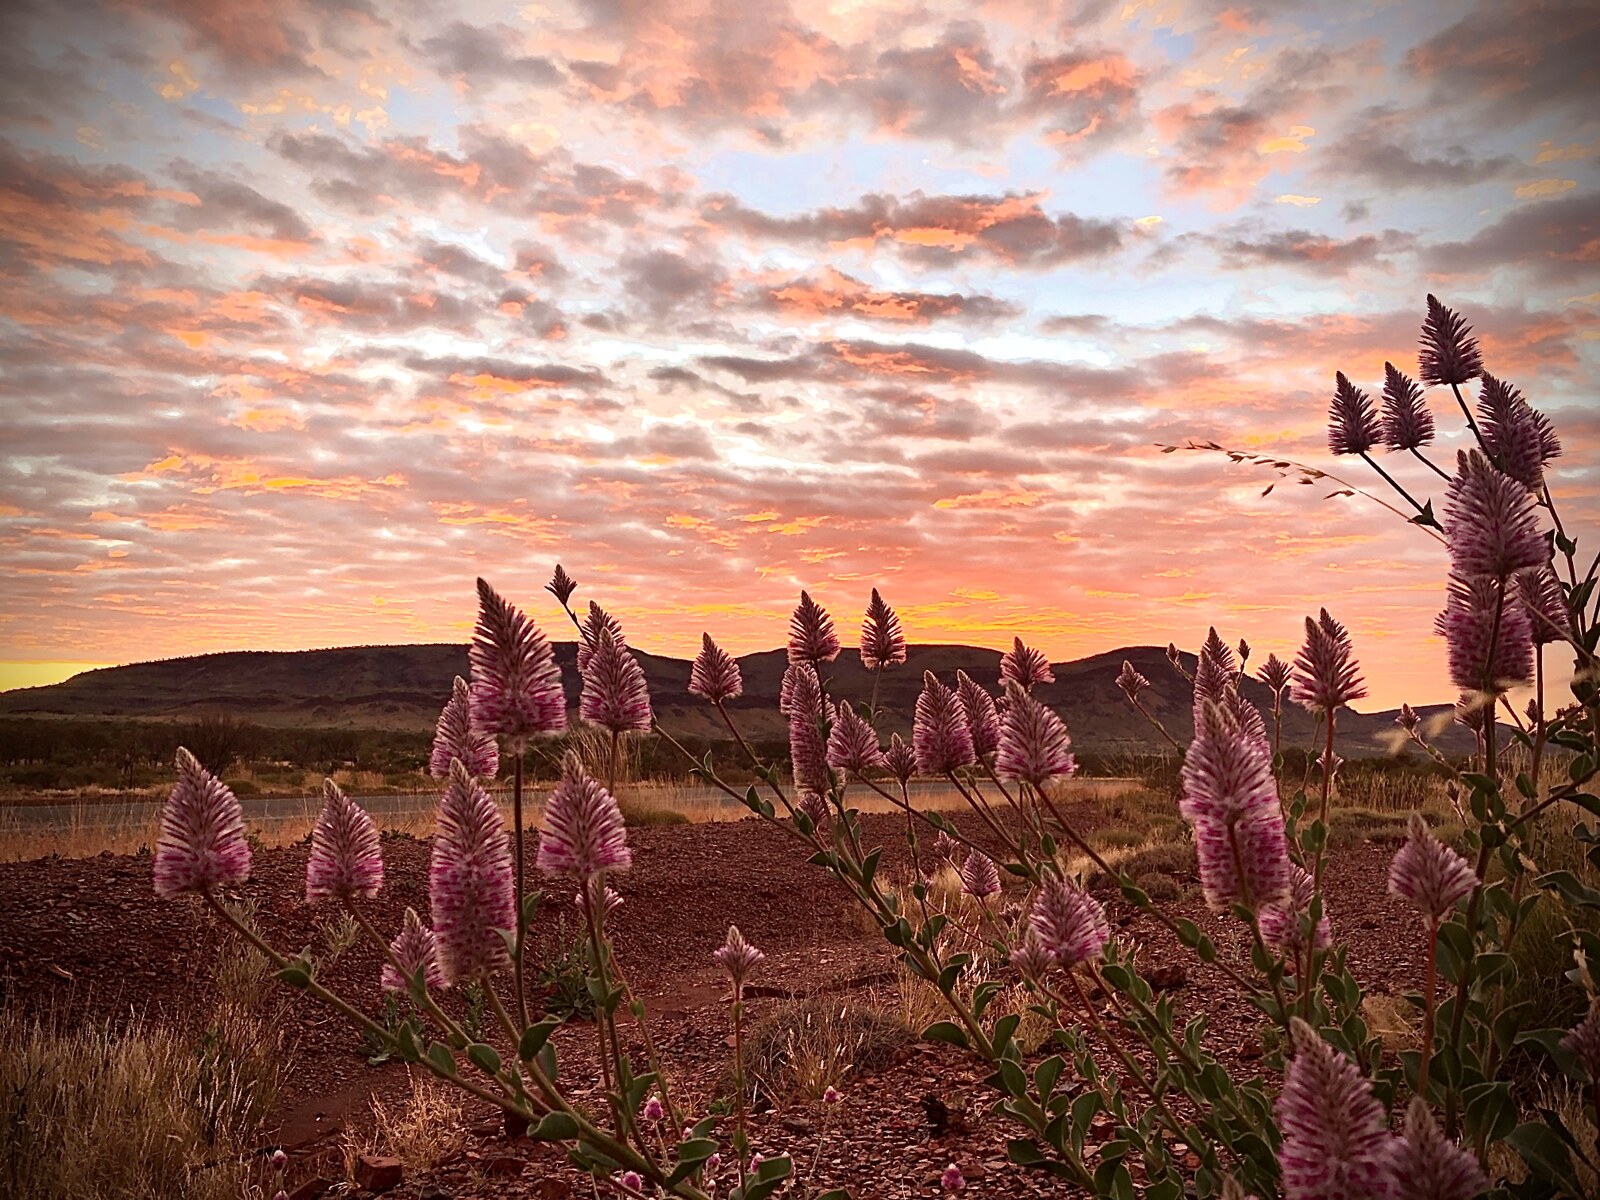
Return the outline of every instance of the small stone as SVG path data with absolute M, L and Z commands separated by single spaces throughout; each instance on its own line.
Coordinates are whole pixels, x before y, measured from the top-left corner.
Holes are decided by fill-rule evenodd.
M 1254 1060 L 1262 1057 L 1264 1050 L 1261 1039 L 1252 1037 L 1244 1040 L 1239 1049 L 1238 1054 L 1242 1060 Z
M 357 1185 L 374 1193 L 386 1192 L 399 1185 L 403 1178 L 403 1166 L 398 1159 L 385 1156 L 362 1154 L 356 1160 L 354 1175 Z
M 290 1200 L 320 1200 L 333 1186 L 333 1181 L 320 1177 L 314 1177 L 303 1182 L 290 1193 Z
M 534 1186 L 534 1194 L 541 1200 L 568 1200 L 573 1194 L 573 1185 L 566 1180 L 554 1177 L 544 1177 L 536 1182 Z
M 1154 991 L 1168 991 L 1183 987 L 1187 980 L 1186 970 L 1180 962 L 1157 964 L 1145 973 L 1146 980 Z
M 513 1178 L 521 1175 L 524 1171 L 526 1164 L 524 1160 L 511 1155 L 499 1155 L 484 1161 L 483 1168 L 488 1175 L 499 1177 Z
M 450 1193 L 438 1183 L 426 1185 L 419 1194 L 419 1200 L 450 1200 Z
M 797 1115 L 792 1115 L 782 1118 L 781 1123 L 783 1128 L 791 1132 L 799 1134 L 810 1133 L 813 1129 L 812 1122 L 803 1116 Z

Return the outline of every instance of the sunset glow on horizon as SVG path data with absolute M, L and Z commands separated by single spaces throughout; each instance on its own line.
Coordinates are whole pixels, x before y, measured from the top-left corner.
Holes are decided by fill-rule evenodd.
M 397 5 L 341 0 L 36 3 L 6 7 L 0 180 L 6 469 L 0 488 L 0 689 L 48 682 L 91 666 L 232 650 L 469 640 L 481 574 L 561 641 L 573 632 L 542 586 L 559 560 L 647 652 L 691 657 L 705 629 L 736 655 L 778 646 L 801 587 L 853 635 L 873 585 L 899 611 L 909 640 L 1003 647 L 1018 634 L 1059 662 L 1137 643 L 1197 648 L 1208 627 L 1289 658 L 1319 606 L 1349 624 L 1377 708 L 1453 699 L 1433 621 L 1443 603 L 1445 556 L 1437 541 L 1333 481 L 1305 488 L 1215 454 L 1161 451 L 1192 439 L 1308 463 L 1399 503 L 1362 462 L 1327 455 L 1326 412 L 1337 369 L 1377 396 L 1386 359 L 1410 373 L 1429 291 L 1472 321 L 1489 365 L 1550 416 L 1565 446 L 1550 479 L 1569 529 L 1592 531 L 1600 514 L 1600 106 L 1600 11 L 1590 4 L 1288 5 L 1191 0 L 974 5 L 611 0 Z M 1431 389 L 1445 469 L 1468 441 L 1450 390 Z M 1443 484 L 1413 458 L 1378 459 L 1439 509 Z

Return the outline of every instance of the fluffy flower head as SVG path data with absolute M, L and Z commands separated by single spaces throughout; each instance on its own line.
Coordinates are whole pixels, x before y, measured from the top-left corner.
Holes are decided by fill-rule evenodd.
M 1291 679 L 1291 669 L 1289 665 L 1277 657 L 1275 653 L 1270 653 L 1257 674 L 1257 679 L 1273 691 L 1275 705 L 1279 702 L 1284 692 L 1288 689 Z
M 741 988 L 751 972 L 764 961 L 766 955 L 748 942 L 736 926 L 730 925 L 724 944 L 712 953 L 714 960 L 727 971 L 737 990 Z
M 848 706 L 844 704 L 838 711 L 838 715 L 832 726 L 826 745 L 826 763 L 837 770 L 864 774 L 869 770 L 883 765 L 884 756 L 879 744 L 877 734 L 871 725 Z
M 547 591 L 551 593 L 561 605 L 566 606 L 577 586 L 577 582 L 566 572 L 561 564 L 557 562 L 551 579 L 545 586 Z
M 154 889 L 159 896 L 170 898 L 186 892 L 207 893 L 220 886 L 244 882 L 251 872 L 251 852 L 246 838 L 241 806 L 231 790 L 201 765 L 188 750 L 180 747 L 176 756 L 178 779 L 164 806 L 157 850 L 154 859 Z
M 998 748 L 1000 737 L 1000 719 L 992 696 L 963 671 L 957 671 L 957 694 L 967 718 L 972 737 L 974 754 L 980 759 L 993 752 Z
M 1065 725 L 1053 711 L 1013 683 L 1007 686 L 1007 701 L 995 763 L 996 773 L 1005 778 L 1025 781 L 1041 789 L 1055 777 L 1072 775 L 1076 770 L 1076 761 L 1070 749 L 1071 740 Z
M 423 972 L 425 986 L 431 989 L 444 987 L 445 981 L 437 960 L 434 934 L 422 921 L 414 909 L 408 907 L 405 912 L 401 930 L 390 944 L 389 950 L 394 962 L 386 961 L 382 967 L 380 983 L 383 990 L 402 993 L 409 991 L 411 980 L 419 970 Z
M 1453 576 L 1449 582 L 1446 607 L 1436 620 L 1434 629 L 1446 640 L 1451 681 L 1464 691 L 1493 695 L 1507 690 L 1531 678 L 1534 666 L 1532 625 L 1528 611 L 1515 596 L 1502 596 L 1500 580 L 1481 576 L 1465 581 Z
M 1368 695 L 1346 628 L 1323 608 L 1318 618 L 1306 617 L 1306 640 L 1295 659 L 1291 697 L 1295 702 L 1311 710 L 1333 709 Z
M 1260 924 L 1263 941 L 1291 964 L 1297 962 L 1307 948 L 1301 927 L 1303 917 L 1309 914 L 1316 887 L 1311 874 L 1298 865 L 1291 865 L 1289 892 L 1277 903 L 1264 907 L 1260 913 Z M 1312 933 L 1311 949 L 1327 949 L 1331 944 L 1331 930 L 1325 908 Z
M 1116 679 L 1116 686 L 1127 696 L 1130 701 L 1136 701 L 1141 692 L 1151 686 L 1150 681 L 1132 666 L 1131 662 L 1124 660 L 1120 671 Z
M 447 984 L 486 975 L 510 962 L 506 942 L 499 931 L 515 928 L 515 901 L 512 860 L 506 831 L 497 805 L 457 759 L 453 765 L 441 803 L 430 863 L 429 886 L 437 961 Z
M 840 647 L 831 616 L 803 590 L 798 605 L 791 616 L 788 655 L 790 663 L 813 663 L 831 661 L 839 655 Z
M 981 901 L 1000 892 L 1002 884 L 994 861 L 980 851 L 972 850 L 959 870 L 962 891 Z
M 537 858 L 537 868 L 545 874 L 575 876 L 586 881 L 605 871 L 624 870 L 631 866 L 631 853 L 626 844 L 626 829 L 619 806 L 609 790 L 585 772 L 576 753 L 568 751 L 564 758 L 561 779 L 545 805 Z
M 1030 927 L 1053 962 L 1065 969 L 1099 958 L 1111 933 L 1105 912 L 1098 901 L 1076 884 L 1059 877 L 1052 877 L 1044 886 L 1034 901 L 1029 917 Z
M 740 696 L 743 690 L 741 670 L 737 662 L 714 642 L 709 633 L 703 633 L 702 647 L 693 664 L 688 688 L 691 692 L 718 704 Z
M 471 721 L 470 692 L 467 682 L 458 676 L 453 680 L 452 695 L 441 711 L 430 756 L 429 771 L 434 778 L 444 779 L 449 773 L 450 761 L 460 758 L 471 774 L 483 778 L 494 778 L 498 772 L 499 758 L 497 742 L 492 734 L 473 729 Z
M 803 791 L 827 792 L 831 783 L 828 767 L 827 751 L 819 723 L 829 715 L 815 668 L 808 662 L 795 662 L 787 671 L 793 681 L 788 710 L 790 753 L 793 774 L 797 787 Z
M 1517 388 L 1485 372 L 1482 378 L 1478 406 L 1478 426 L 1486 448 L 1499 469 L 1529 489 L 1537 490 L 1543 485 L 1545 466 L 1562 452 L 1560 442 L 1548 417 L 1532 408 Z
M 1392 1148 L 1384 1109 L 1353 1062 L 1316 1034 L 1304 1021 L 1291 1017 L 1294 1052 L 1275 1111 L 1285 1138 L 1278 1152 L 1286 1200 L 1370 1200 L 1390 1195 Z
M 905 639 L 897 614 L 882 599 L 877 589 L 873 588 L 861 630 L 860 659 L 864 669 L 871 670 L 898 665 L 905 662 L 907 655 Z
M 342 901 L 375 896 L 383 885 L 384 870 L 378 831 L 370 815 L 347 797 L 334 781 L 325 778 L 323 785 L 324 804 L 313 829 L 306 874 L 306 898 L 309 904 L 331 899 Z
M 892 733 L 884 757 L 884 767 L 894 779 L 903 785 L 909 782 L 917 772 L 917 764 L 914 750 L 901 739 L 898 733 Z
M 1407 899 L 1429 921 L 1441 920 L 1462 900 L 1471 894 L 1477 884 L 1475 872 L 1466 860 L 1436 837 L 1420 814 L 1412 813 L 1408 827 L 1408 837 L 1391 862 L 1389 874 L 1389 892 Z
M 608 634 L 619 645 L 626 647 L 626 639 L 620 622 L 595 602 L 591 601 L 584 619 L 579 628 L 580 637 L 576 652 L 576 660 L 580 674 L 586 672 L 590 660 L 599 648 L 602 638 Z
M 480 603 L 479 616 L 469 654 L 471 666 L 471 719 L 474 730 L 520 743 L 534 735 L 557 732 L 566 728 L 566 701 L 550 644 L 524 613 L 508 603 L 481 578 L 477 582 Z
M 1549 564 L 1517 574 L 1516 581 L 1517 597 L 1529 617 L 1531 637 L 1536 645 L 1553 643 L 1571 636 L 1571 621 L 1560 583 Z
M 1482 373 L 1482 358 L 1477 339 L 1471 336 L 1471 328 L 1459 314 L 1445 306 L 1430 293 L 1427 297 L 1428 313 L 1422 326 L 1419 355 L 1419 373 L 1423 382 L 1430 385 L 1464 383 Z
M 579 711 L 582 719 L 616 733 L 650 730 L 653 717 L 648 687 L 643 671 L 633 653 L 606 628 L 599 632 L 594 649 L 582 669 L 582 688 Z
M 1442 1132 L 1427 1105 L 1420 1097 L 1413 1097 L 1407 1110 L 1404 1137 L 1395 1141 L 1391 1166 L 1395 1183 L 1394 1195 L 1409 1200 L 1471 1200 L 1487 1189 L 1490 1183 L 1472 1153 L 1448 1139 Z
M 1420 386 L 1387 361 L 1385 367 L 1386 380 L 1383 395 L 1382 436 L 1384 442 L 1390 449 L 1398 451 L 1414 450 L 1431 443 L 1435 435 L 1435 423 Z
M 1038 683 L 1053 683 L 1055 679 L 1049 661 L 1042 652 L 1027 646 L 1019 638 L 1015 638 L 1013 649 L 1002 655 L 1000 667 L 1001 684 L 1014 683 L 1026 691 Z
M 1549 560 L 1549 548 L 1539 529 L 1534 497 L 1525 487 L 1493 466 L 1482 454 L 1474 450 L 1459 452 L 1456 473 L 1448 485 L 1443 523 L 1454 574 L 1466 579 L 1481 576 L 1505 578 L 1521 570 L 1541 566 Z
M 1378 416 L 1370 397 L 1366 392 L 1352 384 L 1342 372 L 1336 372 L 1336 388 L 1329 412 L 1328 441 L 1330 452 L 1335 455 L 1364 454 L 1379 442 L 1382 432 Z
M 923 689 L 916 703 L 914 718 L 913 743 L 917 770 L 920 774 L 939 776 L 975 762 L 972 734 L 965 712 L 955 691 L 942 684 L 931 672 L 925 672 Z

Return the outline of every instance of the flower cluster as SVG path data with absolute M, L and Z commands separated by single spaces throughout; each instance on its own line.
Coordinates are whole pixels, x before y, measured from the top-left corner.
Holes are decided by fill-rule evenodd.
M 384 871 L 378 831 L 370 815 L 347 797 L 332 779 L 323 783 L 324 805 L 313 829 L 311 847 L 307 865 L 305 894 L 309 904 L 331 899 L 342 901 L 375 896 L 383 885 Z
M 544 827 L 539 840 L 537 863 L 539 870 L 553 876 L 573 876 L 586 881 L 606 871 L 624 870 L 631 866 L 631 853 L 627 845 L 625 824 L 617 802 L 608 790 L 585 771 L 576 753 L 569 751 L 563 758 L 561 779 L 544 807 Z
M 1233 710 L 1221 704 L 1206 703 L 1200 712 L 1195 737 L 1184 759 L 1182 771 L 1183 795 L 1179 809 L 1194 831 L 1198 868 L 1205 897 L 1212 910 L 1225 911 L 1235 903 L 1256 910 L 1282 901 L 1289 893 L 1291 881 L 1287 842 L 1268 749 L 1243 726 Z
M 499 771 L 498 744 L 493 734 L 474 728 L 471 719 L 470 689 L 466 681 L 457 676 L 453 681 L 451 698 L 441 711 L 429 760 L 429 774 L 440 780 L 448 776 L 451 762 L 459 758 L 474 777 L 493 779 Z
M 551 646 L 537 626 L 518 609 L 506 602 L 486 581 L 478 579 L 480 611 L 469 653 L 471 668 L 470 699 L 471 727 L 477 733 L 505 738 L 516 747 L 533 736 L 565 730 L 568 710 Z
M 206 894 L 226 885 L 241 883 L 250 876 L 251 852 L 245 837 L 242 809 L 233 792 L 200 764 L 187 749 L 179 748 L 176 758 L 178 779 L 165 804 L 154 862 L 154 886 L 158 896 L 171 897 L 190 892 Z
M 510 963 L 503 932 L 515 927 L 515 903 L 512 858 L 503 821 L 494 801 L 457 759 L 452 768 L 440 805 L 430 861 L 429 890 L 438 963 L 444 981 L 452 983 L 484 977 Z

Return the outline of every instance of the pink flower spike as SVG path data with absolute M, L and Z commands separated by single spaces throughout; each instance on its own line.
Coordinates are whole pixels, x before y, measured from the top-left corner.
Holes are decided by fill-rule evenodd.
M 1459 452 L 1456 473 L 1448 485 L 1443 522 L 1453 573 L 1463 578 L 1486 577 L 1504 578 L 1522 570 L 1542 566 L 1550 560 L 1550 548 L 1540 529 L 1534 497 L 1523 485 L 1495 468 L 1482 454 L 1474 450 Z
M 608 918 L 624 905 L 624 897 L 608 886 L 603 886 L 599 877 L 586 881 L 578 890 L 573 899 L 574 906 L 581 912 L 587 915 L 592 904 L 599 903 L 598 913 L 603 919 Z
M 441 780 L 449 775 L 450 761 L 460 759 L 472 775 L 490 780 L 497 775 L 499 764 L 498 746 L 493 735 L 471 728 L 470 691 L 467 683 L 457 675 L 453 682 L 451 699 L 445 704 L 438 720 L 429 763 L 429 774 Z
M 544 806 L 543 829 L 540 835 L 536 864 L 539 870 L 552 876 L 573 876 L 586 881 L 606 871 L 625 870 L 631 866 L 631 853 L 626 844 L 625 822 L 615 799 L 605 787 L 586 773 L 576 753 L 569 750 L 563 758 L 561 779 Z
M 1015 638 L 1012 651 L 1002 655 L 1000 669 L 1001 684 L 1015 683 L 1026 691 L 1038 683 L 1053 683 L 1055 679 L 1048 659 L 1039 651 L 1026 646 L 1019 638 Z
M 1222 640 L 1213 626 L 1209 631 L 1198 656 L 1193 682 L 1194 703 L 1197 709 L 1206 702 L 1220 702 L 1228 689 L 1236 686 L 1239 667 L 1232 650 Z
M 871 671 L 904 663 L 907 656 L 906 644 L 900 622 L 894 610 L 883 601 L 877 589 L 873 588 L 861 631 L 860 660 L 864 668 Z
M 1037 930 L 1030 922 L 1024 934 L 1022 943 L 1011 951 L 1010 963 L 1027 981 L 1036 982 L 1042 980 L 1054 964 L 1053 958 L 1041 939 Z
M 1392 363 L 1386 362 L 1383 398 L 1382 439 L 1391 450 L 1400 451 L 1414 450 L 1431 443 L 1435 436 L 1435 422 L 1420 386 L 1396 368 Z
M 917 764 L 913 748 L 904 743 L 898 733 L 891 734 L 889 744 L 885 752 L 884 761 L 885 768 L 894 779 L 903 785 L 907 784 L 917 773 Z
M 1460 855 L 1437 839 L 1420 813 L 1413 813 L 1408 824 L 1408 838 L 1392 860 L 1389 875 L 1389 892 L 1406 899 L 1430 921 L 1440 920 L 1476 888 L 1478 881 L 1472 866 Z
M 1029 920 L 1031 929 L 1053 961 L 1064 969 L 1070 969 L 1080 963 L 1100 958 L 1110 935 L 1109 925 L 1102 905 L 1079 886 L 1058 876 L 1047 881 L 1034 901 Z
M 661 1121 L 665 1115 L 664 1107 L 659 1097 L 651 1096 L 644 1104 L 641 1109 L 641 1118 L 652 1123 Z
M 1330 452 L 1335 456 L 1367 453 L 1380 441 L 1381 427 L 1377 413 L 1368 394 L 1350 382 L 1343 372 L 1336 372 L 1336 389 L 1329 411 L 1328 444 Z
M 1001 881 L 994 861 L 979 851 L 973 849 L 959 871 L 962 891 L 981 901 L 1001 892 Z
M 1130 702 L 1136 701 L 1140 693 L 1151 686 L 1150 681 L 1132 666 L 1131 662 L 1124 660 L 1120 671 L 1116 679 L 1116 686 L 1126 695 Z
M 585 619 L 579 628 L 580 638 L 576 651 L 576 660 L 580 675 L 586 671 L 589 661 L 599 647 L 602 637 L 608 633 L 617 644 L 626 647 L 627 643 L 620 622 L 591 600 Z
M 324 805 L 313 829 L 307 866 L 305 894 L 308 904 L 330 899 L 341 901 L 374 897 L 383 885 L 384 871 L 378 831 L 370 815 L 347 797 L 331 779 L 325 779 L 323 785 Z
M 1440 1129 L 1424 1100 L 1414 1096 L 1407 1110 L 1404 1138 L 1394 1144 L 1392 1167 L 1397 1188 L 1389 1194 L 1419 1200 L 1471 1200 L 1487 1189 L 1490 1183 L 1472 1153 L 1448 1139 Z
M 1384 1110 L 1354 1063 L 1324 1040 L 1297 1016 L 1291 1019 L 1294 1053 L 1275 1111 L 1285 1137 L 1278 1153 L 1286 1200 L 1340 1200 L 1390 1196 L 1392 1143 Z
M 965 1186 L 965 1181 L 962 1173 L 958 1165 L 950 1162 L 941 1174 L 940 1182 L 943 1189 L 948 1192 L 960 1192 Z
M 383 991 L 407 993 L 418 971 L 422 971 L 425 986 L 431 989 L 445 987 L 445 980 L 437 959 L 434 933 L 421 920 L 415 910 L 408 907 L 405 912 L 401 931 L 390 944 L 389 952 L 395 962 L 385 961 L 382 968 L 380 981 Z
M 614 733 L 649 731 L 653 718 L 648 687 L 644 673 L 631 651 L 605 627 L 598 632 L 596 644 L 582 670 L 582 688 L 579 713 L 582 719 Z
M 1436 618 L 1435 631 L 1446 640 L 1451 681 L 1461 690 L 1492 696 L 1509 690 L 1530 679 L 1534 673 L 1533 635 L 1528 609 L 1514 596 L 1502 596 L 1500 580 L 1482 576 L 1466 581 L 1453 576 L 1449 580 L 1446 609 Z
M 752 971 L 765 960 L 765 955 L 747 941 L 736 926 L 730 925 L 724 945 L 712 953 L 714 960 L 727 971 L 738 992 Z
M 1530 634 L 1535 645 L 1544 645 L 1566 640 L 1572 636 L 1571 618 L 1560 583 L 1549 564 L 1521 572 L 1516 577 L 1516 595 L 1530 620 Z
M 551 579 L 546 585 L 546 590 L 554 596 L 563 607 L 567 606 L 571 596 L 577 587 L 577 582 L 566 572 L 561 564 L 557 562 Z
M 913 743 L 918 774 L 941 776 L 976 761 L 971 730 L 966 715 L 955 692 L 943 684 L 930 672 L 924 672 L 924 689 L 917 700 L 914 716 Z
M 232 791 L 199 763 L 187 749 L 179 748 L 176 757 L 178 779 L 164 806 L 158 845 L 153 864 L 154 891 L 166 899 L 188 892 L 207 893 L 223 885 L 242 883 L 250 876 L 251 851 L 246 838 L 241 806 Z
M 1259 914 L 1262 937 L 1265 943 L 1292 965 L 1303 957 L 1306 947 L 1301 927 L 1303 917 L 1309 914 L 1316 890 L 1312 875 L 1297 865 L 1291 865 L 1289 892 L 1278 903 L 1264 907 Z M 1331 944 L 1331 930 L 1324 903 L 1324 910 L 1313 932 L 1312 949 L 1327 949 Z
M 877 733 L 869 723 L 846 705 L 839 709 L 826 744 L 826 764 L 838 770 L 864 775 L 868 770 L 883 766 L 884 756 L 879 744 Z
M 1276 704 L 1290 685 L 1291 670 L 1288 664 L 1279 659 L 1275 653 L 1270 653 L 1257 674 L 1257 679 L 1273 691 Z
M 1367 692 L 1347 630 L 1323 608 L 1318 619 L 1306 618 L 1306 640 L 1295 661 L 1291 696 L 1295 702 L 1310 710 L 1331 710 L 1366 696 Z
M 1000 719 L 992 696 L 963 671 L 957 671 L 957 694 L 967 718 L 973 741 L 974 754 L 980 759 L 995 751 L 999 747 L 1000 733 Z
M 1549 461 L 1561 454 L 1561 444 L 1548 418 L 1531 407 L 1517 388 L 1485 372 L 1482 378 L 1477 412 L 1479 429 L 1487 451 L 1499 469 L 1532 491 L 1540 490 L 1544 482 L 1544 470 Z
M 816 671 L 810 663 L 800 662 L 792 665 L 789 670 L 793 680 L 788 712 L 789 741 L 792 772 L 797 788 L 802 791 L 827 792 L 831 786 L 826 745 L 820 726 L 826 708 Z
M 709 633 L 704 633 L 702 647 L 692 666 L 688 690 L 717 705 L 740 696 L 743 691 L 741 670 L 737 662 L 714 642 Z
M 1014 684 L 1008 684 L 1007 702 L 995 764 L 995 772 L 1003 778 L 1025 781 L 1041 789 L 1057 776 L 1070 776 L 1076 772 L 1076 761 L 1070 749 L 1071 740 L 1065 725 L 1056 714 L 1037 699 Z
M 481 607 L 469 654 L 471 666 L 471 717 L 473 729 L 480 733 L 507 738 L 513 746 L 521 746 L 532 736 L 566 729 L 566 701 L 551 647 L 540 630 L 519 610 L 507 603 L 481 578 L 477 582 Z
M 1471 328 L 1457 312 L 1445 307 L 1430 293 L 1427 297 L 1428 313 L 1422 328 L 1419 358 L 1419 375 L 1425 384 L 1461 384 L 1482 374 L 1482 359 L 1477 340 L 1470 336 Z
M 802 793 L 796 805 L 797 811 L 804 814 L 811 821 L 812 829 L 824 833 L 828 828 L 832 813 L 827 798 L 816 792 L 808 791 Z
M 840 644 L 834 630 L 832 619 L 826 611 L 814 602 L 807 592 L 802 590 L 799 604 L 791 617 L 788 656 L 790 663 L 814 663 L 832 661 L 840 653 Z
M 1244 817 L 1280 809 L 1269 757 L 1229 707 L 1208 703 L 1199 714 L 1194 738 L 1184 758 L 1181 770 L 1183 795 L 1179 810 L 1190 823 L 1208 821 L 1226 825 Z
M 441 803 L 431 855 L 429 885 L 437 959 L 447 984 L 482 977 L 510 963 L 503 931 L 514 930 L 516 918 L 512 859 L 503 820 L 494 801 L 458 760 L 454 763 Z

